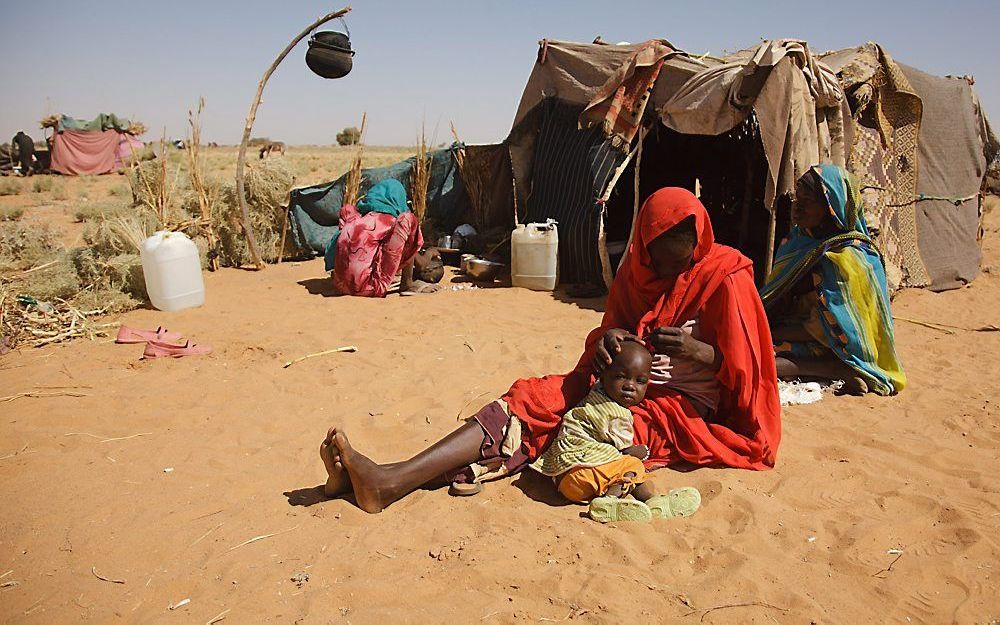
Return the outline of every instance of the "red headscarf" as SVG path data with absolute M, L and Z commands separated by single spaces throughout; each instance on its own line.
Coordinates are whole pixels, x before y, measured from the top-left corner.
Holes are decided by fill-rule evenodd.
M 780 436 L 780 407 L 771 339 L 766 317 L 753 280 L 752 263 L 737 250 L 715 243 L 708 212 L 693 194 L 681 188 L 663 188 L 649 197 L 642 207 L 628 254 L 611 288 L 602 324 L 588 335 L 585 350 L 576 368 L 567 375 L 517 381 L 503 399 L 524 424 L 524 443 L 533 457 L 546 448 L 557 430 L 562 415 L 584 397 L 593 380 L 591 365 L 596 345 L 610 328 L 621 328 L 646 338 L 652 329 L 663 326 L 677 327 L 698 316 L 703 339 L 722 353 L 722 366 L 717 375 L 721 392 L 719 411 L 709 422 L 702 418 L 686 397 L 670 389 L 650 390 L 644 402 L 633 408 L 636 441 L 651 448 L 650 467 L 684 461 L 696 464 L 761 469 L 772 467 Z M 657 275 L 649 254 L 649 243 L 689 217 L 693 218 L 697 237 L 691 266 L 671 284 Z
M 640 211 L 634 237 L 623 265 L 615 279 L 607 302 L 606 313 L 601 325 L 588 336 L 586 353 L 579 363 L 590 365 L 595 345 L 609 328 L 628 329 L 644 339 L 653 328 L 663 326 L 679 326 L 694 317 L 727 276 L 740 270 L 752 269 L 752 263 L 736 250 L 715 243 L 712 227 L 707 211 L 694 194 L 684 188 L 669 187 L 658 190 L 648 198 Z M 677 278 L 671 290 L 670 282 L 659 277 L 653 267 L 648 247 L 655 239 L 688 218 L 694 218 L 696 241 L 691 267 Z

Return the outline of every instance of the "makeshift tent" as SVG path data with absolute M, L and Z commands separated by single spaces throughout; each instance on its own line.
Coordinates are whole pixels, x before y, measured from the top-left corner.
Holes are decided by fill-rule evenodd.
M 292 190 L 290 194 L 289 213 L 290 230 L 293 243 L 302 250 L 322 255 L 338 224 L 347 174 L 332 182 Z M 424 229 L 451 233 L 468 209 L 468 199 L 460 176 L 456 175 L 457 167 L 453 153 L 464 146 L 455 143 L 450 148 L 428 152 L 431 162 L 427 199 L 427 210 Z M 374 184 L 390 178 L 398 180 L 408 189 L 415 156 L 398 163 L 380 168 L 363 169 L 360 192 L 363 196 Z
M 763 278 L 774 250 L 790 223 L 790 200 L 796 178 L 814 163 L 831 162 L 847 167 L 862 178 L 876 240 L 883 250 L 894 285 L 951 288 L 972 279 L 978 269 L 978 191 L 998 145 L 967 80 L 935 77 L 898 65 L 876 44 L 815 56 L 801 40 L 773 40 L 723 58 L 689 55 L 661 39 L 634 45 L 584 44 L 543 40 L 507 140 L 520 221 L 560 221 L 560 270 L 562 282 L 609 283 L 629 238 L 634 215 L 646 197 L 661 186 L 674 185 L 700 191 L 721 242 L 736 246 L 754 259 L 758 280 Z
M 51 170 L 66 175 L 96 175 L 118 171 L 127 165 L 134 156 L 143 149 L 144 145 L 136 136 L 129 133 L 136 128 L 130 121 L 111 114 L 102 114 L 93 120 L 79 120 L 61 115 L 55 125 L 55 132 L 51 140 L 52 149 Z

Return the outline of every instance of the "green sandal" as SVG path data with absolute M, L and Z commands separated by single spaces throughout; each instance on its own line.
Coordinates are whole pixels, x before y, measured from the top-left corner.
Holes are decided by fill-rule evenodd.
M 649 507 L 644 503 L 635 499 L 606 496 L 593 498 L 590 504 L 589 515 L 592 519 L 601 523 L 624 521 L 649 522 L 653 516 Z
M 665 495 L 658 495 L 649 499 L 646 503 L 654 518 L 662 518 L 687 517 L 693 515 L 701 505 L 701 495 L 695 487 L 682 487 L 671 490 Z

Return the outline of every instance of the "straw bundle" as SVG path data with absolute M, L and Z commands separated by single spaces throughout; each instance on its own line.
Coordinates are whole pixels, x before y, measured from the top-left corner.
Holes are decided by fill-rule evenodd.
M 127 129 L 126 128 L 126 133 L 131 135 L 138 136 L 145 134 L 148 128 L 141 122 L 135 121 L 131 121 Z
M 416 148 L 416 153 L 410 179 L 412 210 L 421 225 L 424 221 L 427 207 L 427 194 L 430 170 L 430 157 L 428 153 L 426 137 L 422 127 Z
M 258 162 L 247 166 L 245 199 L 248 205 L 252 226 L 256 235 L 263 260 L 270 262 L 277 260 L 285 251 L 280 247 L 283 218 L 289 193 L 294 183 L 294 176 L 281 157 Z M 248 246 L 241 226 L 241 213 L 235 184 L 228 181 L 218 186 L 218 199 L 212 205 L 212 221 L 219 239 L 218 252 L 220 263 L 225 266 L 241 266 L 252 262 Z
M 218 239 L 211 218 L 211 206 L 208 189 L 204 177 L 204 165 L 200 150 L 201 144 L 201 135 L 200 116 L 204 109 L 204 98 L 200 97 L 196 114 L 189 110 L 188 119 L 191 131 L 187 153 L 191 187 L 197 201 L 198 207 L 197 219 L 201 222 L 207 242 L 207 248 L 214 249 L 218 246 Z M 219 262 L 217 257 L 213 255 L 209 260 L 209 267 L 214 271 L 219 269 Z
M 363 113 L 359 141 L 358 139 L 356 154 L 352 159 L 350 168 L 348 172 L 344 191 L 343 204 L 356 205 L 360 197 L 360 188 L 363 181 L 361 172 L 362 166 L 362 159 L 364 144 L 364 135 L 366 127 L 366 113 Z
M 466 157 L 465 147 L 458 134 L 455 125 L 451 122 L 451 131 L 457 146 L 454 157 L 470 203 L 472 224 L 479 233 L 485 233 L 488 223 L 488 217 L 487 210 L 490 202 L 485 196 L 485 190 L 482 176 L 469 170 Z
M 39 125 L 41 129 L 50 128 L 57 128 L 60 121 L 61 117 L 60 115 L 50 115 L 39 121 Z

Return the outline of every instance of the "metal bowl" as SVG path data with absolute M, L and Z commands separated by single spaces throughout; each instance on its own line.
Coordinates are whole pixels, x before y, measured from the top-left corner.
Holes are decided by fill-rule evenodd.
M 480 281 L 493 281 L 505 266 L 504 264 L 491 261 L 479 258 L 474 258 L 467 261 L 466 266 L 466 271 L 469 276 L 475 280 Z

